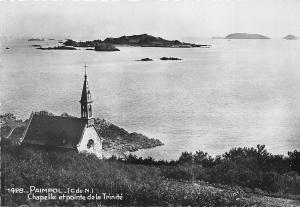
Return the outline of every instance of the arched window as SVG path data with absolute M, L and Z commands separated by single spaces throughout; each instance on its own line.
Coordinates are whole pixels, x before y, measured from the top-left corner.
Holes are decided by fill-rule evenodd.
M 89 150 L 92 146 L 93 149 L 94 145 L 94 140 L 90 139 L 91 140 L 88 140 L 87 147 Z
M 92 107 L 93 106 L 89 105 L 89 117 L 92 117 Z

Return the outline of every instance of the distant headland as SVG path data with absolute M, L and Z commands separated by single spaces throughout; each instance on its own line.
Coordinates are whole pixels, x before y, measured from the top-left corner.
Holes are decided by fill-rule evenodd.
M 233 33 L 228 35 L 224 38 L 227 39 L 270 39 L 269 37 L 259 34 L 255 34 L 243 33 Z
M 296 40 L 299 38 L 293 35 L 290 35 L 290 34 L 286 36 L 282 39 L 289 40 Z

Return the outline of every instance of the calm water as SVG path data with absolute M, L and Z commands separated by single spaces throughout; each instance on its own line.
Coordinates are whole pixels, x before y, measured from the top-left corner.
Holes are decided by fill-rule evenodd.
M 266 144 L 268 150 L 274 153 L 286 154 L 288 150 L 300 149 L 300 41 L 270 40 L 207 40 L 200 42 L 212 44 L 212 48 L 207 49 L 201 48 L 184 49 L 160 48 L 120 47 L 121 52 L 99 52 L 83 50 L 77 51 L 42 51 L 27 46 L 33 44 L 53 45 L 56 41 L 34 42 L 2 39 L 0 65 L 1 83 L 1 113 L 11 112 L 23 119 L 28 118 L 31 111 L 46 110 L 59 114 L 66 112 L 79 116 L 80 112 L 79 101 L 83 82 L 84 64 L 88 64 L 88 77 L 94 103 L 94 116 L 104 118 L 130 131 L 135 131 L 162 140 L 166 145 L 153 149 L 139 151 L 138 155 L 167 159 L 175 159 L 184 151 L 204 150 L 213 155 L 220 154 L 234 146 L 255 146 L 259 144 Z M 183 61 L 159 61 L 162 56 L 182 57 Z M 134 61 L 146 57 L 153 58 L 153 62 Z M 9 50 L 4 49 L 8 46 Z

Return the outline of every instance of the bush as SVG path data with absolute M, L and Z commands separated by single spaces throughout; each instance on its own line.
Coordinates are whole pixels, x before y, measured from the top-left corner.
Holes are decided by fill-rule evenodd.
M 109 201 L 101 202 L 101 205 L 119 205 L 140 206 L 157 205 L 161 206 L 170 205 L 192 205 L 213 206 L 214 204 L 227 205 L 233 203 L 238 205 L 241 201 L 236 201 L 234 194 L 226 194 L 222 192 L 212 193 L 205 191 L 202 187 L 168 180 L 163 177 L 161 168 L 167 167 L 171 176 L 180 175 L 177 179 L 191 179 L 193 172 L 197 170 L 192 167 L 180 165 L 179 168 L 167 165 L 159 167 L 133 164 L 113 158 L 109 160 L 99 160 L 96 156 L 88 154 L 80 154 L 73 152 L 59 152 L 34 150 L 20 146 L 14 146 L 10 143 L 5 141 L 3 143 L 5 151 L 2 158 L 2 165 L 5 166 L 5 188 L 14 187 L 22 187 L 27 189 L 31 184 L 41 188 L 54 187 L 63 189 L 70 188 L 93 188 L 95 192 L 116 194 L 117 193 L 123 193 L 123 201 Z M 14 194 L 6 193 L 4 196 L 6 206 L 17 206 L 25 204 L 32 206 L 92 206 L 99 205 L 94 202 L 86 201 L 70 201 L 66 202 L 57 200 L 40 202 L 34 202 L 26 199 L 26 194 Z M 130 156 L 129 161 L 138 161 L 135 156 Z M 148 158 L 144 163 L 153 163 L 152 158 Z
M 127 156 L 123 159 L 113 157 L 107 160 L 99 160 L 96 156 L 89 154 L 80 154 L 73 152 L 59 152 L 34 150 L 20 146 L 13 145 L 6 139 L 1 139 L 2 151 L 1 161 L 5 171 L 5 180 L 4 187 L 20 187 L 27 188 L 31 185 L 42 187 L 75 188 L 91 188 L 100 193 L 123 193 L 124 200 L 120 202 L 108 201 L 101 205 L 131 205 L 135 206 L 152 205 L 227 206 L 234 205 L 243 206 L 242 200 L 236 200 L 236 194 L 225 191 L 212 192 L 206 190 L 198 184 L 192 184 L 190 180 L 202 180 L 214 183 L 238 185 L 254 189 L 258 188 L 266 191 L 279 192 L 283 194 L 289 193 L 299 195 L 300 191 L 300 178 L 296 171 L 291 174 L 292 169 L 298 169 L 299 155 L 297 151 L 289 153 L 287 157 L 269 154 L 260 144 L 257 148 L 235 148 L 220 156 L 213 158 L 206 153 L 201 151 L 194 153 L 183 153 L 177 161 L 156 161 L 150 157 L 143 159 L 133 155 Z M 25 204 L 34 205 L 32 201 L 26 200 L 26 194 L 13 194 L 6 193 L 4 197 L 8 206 L 13 206 Z M 43 205 L 94 206 L 95 203 L 79 201 L 70 201 L 66 203 L 59 201 L 47 201 L 35 205 Z

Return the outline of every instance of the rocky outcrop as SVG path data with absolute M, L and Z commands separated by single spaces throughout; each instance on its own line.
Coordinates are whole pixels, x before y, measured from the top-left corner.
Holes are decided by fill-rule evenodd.
M 63 43 L 65 46 L 80 47 L 85 47 L 89 48 L 87 50 L 104 51 L 118 51 L 120 50 L 113 45 L 109 43 L 106 43 L 100 40 L 96 40 L 83 42 L 77 42 L 73 40 L 69 39 Z M 92 46 L 95 49 L 91 49 Z
M 120 50 L 113 45 L 108 43 L 99 43 L 99 44 L 95 46 L 95 51 L 118 51 Z
M 260 34 L 256 34 L 242 33 L 233 33 L 228 35 L 224 38 L 229 39 L 270 39 L 270 38 Z
M 30 41 L 44 41 L 43 37 L 42 39 L 38 38 L 31 38 L 27 40 Z
M 46 50 L 75 50 L 77 49 L 73 47 L 63 46 L 56 46 L 54 47 L 43 48 L 41 47 L 35 49 Z
M 63 43 L 66 46 L 81 47 L 95 47 L 102 43 L 104 43 L 100 40 L 96 40 L 90 41 L 80 42 L 82 41 L 78 42 L 74 41 L 74 40 L 69 39 L 67 40 Z
M 134 132 L 130 133 L 124 129 L 117 126 L 103 119 L 97 118 L 95 120 L 95 127 L 98 132 L 103 139 L 104 137 L 103 148 L 105 151 L 109 151 L 116 152 L 121 154 L 125 152 L 133 152 L 142 149 L 151 148 L 163 145 L 163 144 L 160 140 L 146 137 L 145 135 Z M 1 130 L 1 138 L 7 138 L 16 143 L 20 143 L 20 139 L 27 127 L 28 121 L 27 119 L 26 121 L 18 120 L 12 113 L 8 113 L 0 116 L 0 120 L 2 125 Z M 49 116 L 53 116 L 55 115 L 46 111 L 42 111 L 38 112 Z M 66 117 L 71 116 L 64 112 L 61 116 Z
M 149 58 L 143 58 L 139 60 L 136 61 L 153 61 L 153 59 Z
M 163 57 L 161 58 L 159 59 L 161 60 L 165 60 L 163 61 L 168 60 L 182 60 L 182 59 L 174 57 Z
M 127 151 L 133 152 L 139 150 L 139 149 L 152 148 L 154 147 L 163 145 L 163 144 L 160 140 L 152 138 L 147 137 L 142 134 L 136 133 L 137 132 L 130 133 L 124 129 L 106 121 L 107 120 L 97 118 L 95 121 L 95 127 L 98 132 L 99 132 L 100 136 L 104 138 L 103 147 L 105 150 L 112 151 L 126 152 Z

